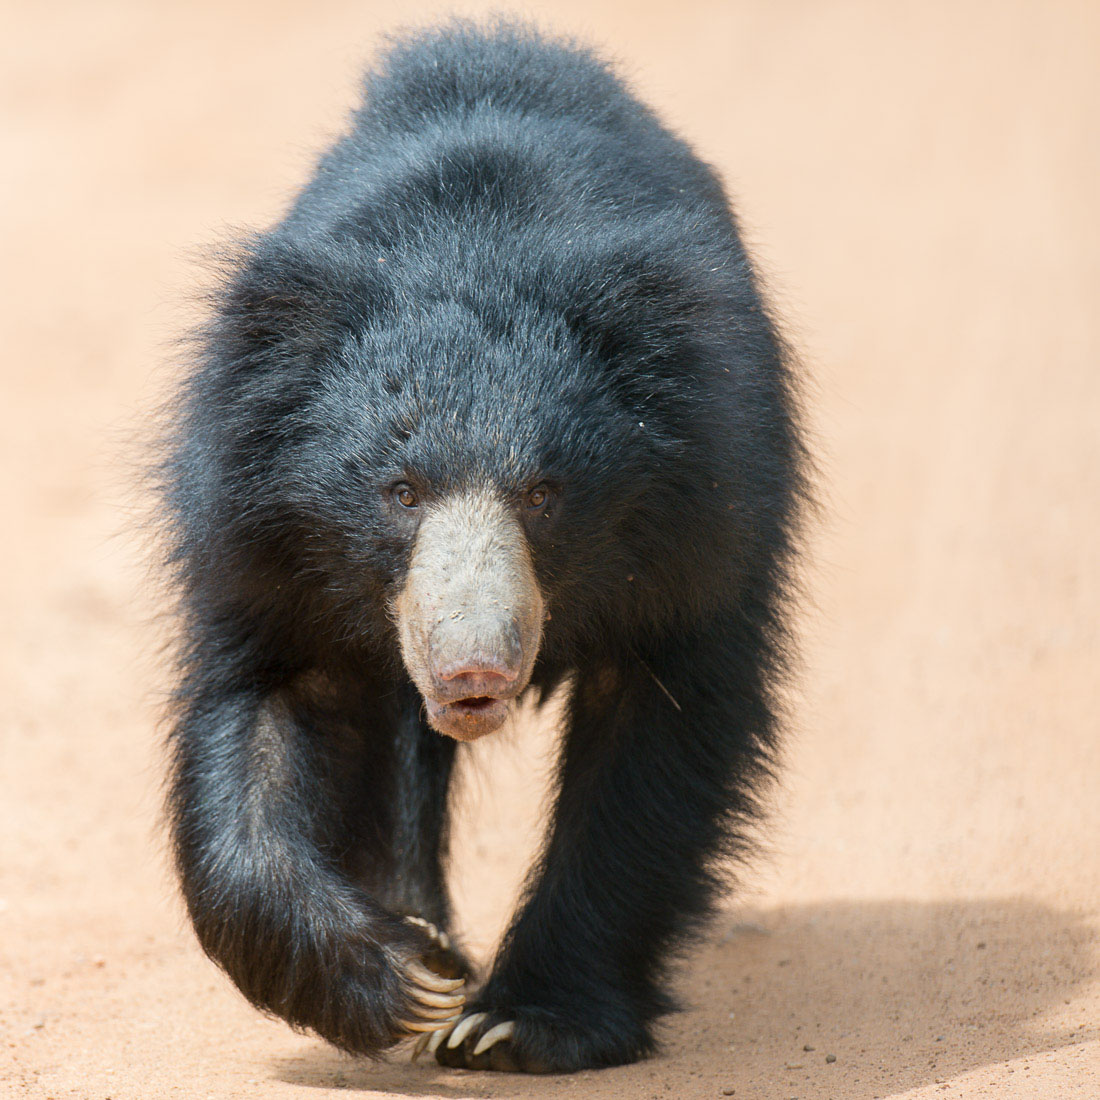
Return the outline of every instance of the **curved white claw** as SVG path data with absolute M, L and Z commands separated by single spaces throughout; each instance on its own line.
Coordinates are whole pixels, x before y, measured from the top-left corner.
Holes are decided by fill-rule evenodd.
M 483 1053 L 496 1043 L 502 1040 L 510 1038 L 514 1034 L 515 1021 L 510 1020 L 497 1024 L 483 1035 L 473 1050 L 473 1056 L 477 1056 Z
M 448 1049 L 454 1049 L 461 1043 L 470 1032 L 487 1018 L 488 1012 L 478 1012 L 462 1018 L 455 1026 L 448 1039 L 447 1044 Z
M 403 1019 L 399 1021 L 406 1030 L 413 1032 L 433 1032 L 441 1028 L 446 1029 L 459 1020 L 460 1016 L 453 1016 L 441 1019 L 429 1019 L 409 1021 Z
M 449 1035 L 451 1031 L 450 1027 L 440 1027 L 439 1031 L 432 1032 L 428 1037 L 428 1053 L 433 1054 L 437 1052 L 441 1043 Z
M 407 916 L 403 918 L 408 923 L 423 928 L 434 942 L 443 950 L 450 950 L 451 946 L 449 935 L 434 924 L 419 916 Z
M 426 1049 L 430 1054 L 435 1054 L 444 1038 L 449 1034 L 453 1026 L 461 1017 L 456 1016 L 442 1026 L 438 1026 L 431 1030 L 420 1035 L 416 1040 L 412 1048 L 410 1056 L 410 1062 L 416 1062 Z
M 447 994 L 432 991 L 419 987 L 414 990 L 413 995 L 420 1004 L 431 1008 L 455 1010 L 462 1007 L 465 1002 L 465 995 L 461 992 Z
M 433 939 L 438 940 L 440 936 L 438 928 L 432 923 L 421 917 L 409 915 L 403 919 L 408 923 L 424 928 L 428 934 Z
M 451 1020 L 456 1020 L 460 1017 L 464 1002 L 457 1005 L 437 1008 L 415 1003 L 413 1006 L 419 1019 L 429 1022 Z
M 464 984 L 465 979 L 461 978 L 453 979 L 446 979 L 435 974 L 419 963 L 411 962 L 406 965 L 407 974 L 418 985 L 432 992 L 445 993 L 452 993 Z
M 437 1051 L 444 1037 L 448 1034 L 450 1029 L 442 1028 L 432 1032 L 428 1037 L 427 1046 L 428 1051 L 433 1054 Z

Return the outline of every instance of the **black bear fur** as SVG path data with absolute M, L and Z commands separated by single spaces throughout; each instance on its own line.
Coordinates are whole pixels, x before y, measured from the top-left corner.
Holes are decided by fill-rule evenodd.
M 172 738 L 171 829 L 184 895 L 200 943 L 254 1004 L 349 1051 L 375 1056 L 402 1038 L 408 999 L 399 959 L 425 957 L 442 973 L 470 973 L 458 947 L 443 953 L 406 914 L 450 927 L 445 878 L 448 786 L 457 746 L 425 725 L 418 695 L 403 667 L 389 608 L 409 557 L 410 535 L 382 505 L 382 487 L 411 476 L 437 496 L 474 484 L 509 496 L 537 476 L 561 493 L 554 519 L 529 536 L 538 579 L 550 612 L 531 686 L 538 696 L 568 684 L 556 810 L 521 904 L 473 1008 L 517 1023 L 513 1039 L 474 1060 L 468 1044 L 437 1056 L 453 1064 L 560 1072 L 632 1061 L 654 1050 L 654 1022 L 673 1007 L 667 964 L 714 908 L 728 857 L 739 853 L 776 755 L 778 689 L 786 664 L 792 565 L 805 468 L 792 360 L 768 311 L 719 179 L 590 51 L 519 25 L 455 23 L 395 40 L 366 82 L 362 107 L 281 222 L 235 249 L 198 342 L 196 362 L 174 403 L 160 480 L 184 627 Z

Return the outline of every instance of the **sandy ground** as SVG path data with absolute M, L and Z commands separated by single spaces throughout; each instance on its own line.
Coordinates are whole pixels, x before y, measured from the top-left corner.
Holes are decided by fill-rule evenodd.
M 724 171 L 809 366 L 826 512 L 813 537 L 804 672 L 767 848 L 681 978 L 689 1011 L 668 1023 L 662 1055 L 641 1065 L 569 1078 L 534 1079 L 356 1062 L 253 1012 L 195 947 L 175 896 L 160 828 L 163 603 L 148 584 L 129 522 L 128 461 L 170 371 L 168 346 L 189 320 L 182 304 L 198 277 L 188 254 L 236 225 L 264 225 L 276 214 L 354 98 L 356 70 L 387 26 L 431 17 L 432 4 L 269 3 L 6 4 L 0 55 L 0 202 L 2 327 L 0 625 L 0 1095 L 32 1098 L 313 1097 L 334 1094 L 533 1098 L 571 1096 L 659 1098 L 1100 1097 L 1100 748 L 1097 737 L 1100 665 L 1100 128 L 1100 8 L 1094 3 L 925 4 L 567 0 L 528 12 L 609 45 L 650 99 Z M 527 728 L 477 751 L 467 778 L 455 871 L 462 927 L 483 958 L 491 949 L 536 836 L 552 730 Z

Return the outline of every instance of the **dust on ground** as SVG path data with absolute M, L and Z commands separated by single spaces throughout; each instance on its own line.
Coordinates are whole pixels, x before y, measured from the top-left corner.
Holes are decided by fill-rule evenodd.
M 679 981 L 688 1010 L 667 1024 L 661 1056 L 638 1065 L 568 1078 L 533 1079 L 354 1061 L 253 1012 L 201 955 L 180 914 L 159 828 L 164 627 L 127 524 L 130 441 L 162 389 L 196 275 L 188 256 L 233 225 L 265 225 L 275 216 L 353 101 L 357 69 L 387 28 L 441 11 L 436 5 L 143 3 L 9 5 L 0 56 L 3 363 L 0 407 L 5 533 L 0 545 L 0 1092 L 30 1098 L 315 1097 L 334 1094 L 477 1097 L 1010 1098 L 1100 1096 L 1100 749 L 1097 737 L 1100 600 L 1100 278 L 1099 7 L 1086 3 L 750 3 L 565 0 L 524 10 L 610 47 L 647 97 L 723 171 L 811 370 L 810 415 L 822 458 L 825 516 L 814 533 L 803 679 L 767 849 Z M 461 928 L 483 957 L 491 948 L 537 834 L 552 731 L 526 728 L 474 751 L 455 866 Z

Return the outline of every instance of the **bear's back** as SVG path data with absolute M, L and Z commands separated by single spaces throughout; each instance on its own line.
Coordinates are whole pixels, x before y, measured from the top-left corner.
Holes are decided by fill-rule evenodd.
M 460 21 L 396 41 L 364 83 L 364 96 L 348 133 L 322 158 L 314 176 L 289 213 L 283 228 L 293 235 L 323 231 L 344 235 L 351 224 L 392 223 L 402 209 L 412 216 L 417 208 L 453 215 L 471 207 L 470 198 L 491 193 L 499 211 L 553 221 L 563 210 L 585 222 L 601 222 L 625 212 L 636 218 L 652 213 L 698 219 L 700 210 L 729 227 L 728 207 L 718 178 L 634 96 L 604 62 L 579 45 L 548 39 L 521 25 L 503 22 L 484 28 Z

